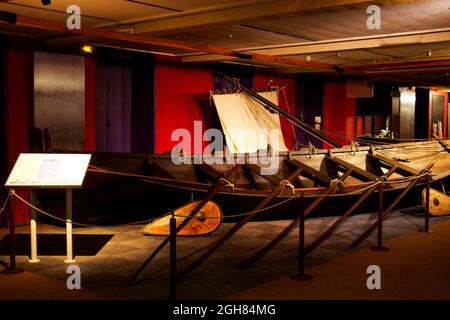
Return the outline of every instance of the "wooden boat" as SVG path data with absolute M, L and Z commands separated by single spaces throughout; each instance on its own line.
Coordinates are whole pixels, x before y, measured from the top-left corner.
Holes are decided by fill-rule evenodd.
M 179 236 L 202 236 L 207 235 L 215 231 L 220 226 L 222 219 L 222 212 L 219 206 L 214 201 L 208 201 L 206 204 L 194 217 L 189 219 L 189 221 L 185 227 L 176 234 Z M 172 215 L 171 213 L 157 219 L 146 226 L 141 230 L 145 235 L 162 236 L 168 236 L 170 233 L 170 220 Z M 174 216 L 176 220 L 176 226 L 178 227 L 188 216 L 192 211 L 201 201 L 194 201 L 174 211 Z
M 214 196 L 213 200 L 217 202 L 223 211 L 225 217 L 250 211 L 277 186 L 297 170 L 301 170 L 297 178 L 293 179 L 270 203 L 267 207 L 276 206 L 260 213 L 254 218 L 264 220 L 289 218 L 298 215 L 299 197 L 303 194 L 307 205 L 327 193 L 333 194 L 321 202 L 314 211 L 323 214 L 338 214 L 353 203 L 367 188 L 391 170 L 393 170 L 384 188 L 386 200 L 393 199 L 417 177 L 416 186 L 424 186 L 425 180 L 420 177 L 422 171 L 432 162 L 432 183 L 444 179 L 450 174 L 450 155 L 437 140 L 388 145 L 374 147 L 364 146 L 356 150 L 349 146 L 327 150 L 317 150 L 313 153 L 308 150 L 281 153 L 276 159 L 279 164 L 279 170 L 274 175 L 261 175 L 262 165 L 257 164 L 248 156 L 244 156 L 240 168 L 227 179 L 230 183 Z M 195 200 L 202 199 L 208 192 L 234 165 L 228 164 L 173 164 L 170 155 L 135 155 L 94 153 L 82 190 L 74 190 L 74 212 L 79 221 L 96 224 L 122 223 L 159 216 Z M 40 205 L 52 212 L 59 210 L 64 217 L 64 193 L 56 190 L 41 190 L 38 195 Z M 358 207 L 358 211 L 373 211 L 376 206 L 376 196 L 370 196 Z M 418 204 L 421 197 L 419 189 L 413 188 L 412 192 L 402 198 L 409 204 Z M 334 184 L 337 180 L 341 180 L 336 188 Z
M 239 90 L 258 102 L 267 110 L 285 118 L 306 132 L 334 148 L 328 149 L 305 148 L 298 151 L 282 151 L 269 157 L 263 152 L 227 155 L 217 152 L 210 156 L 184 155 L 183 163 L 175 164 L 170 154 L 154 155 L 139 155 L 100 153 L 93 154 L 83 189 L 74 191 L 74 212 L 78 213 L 79 218 L 83 211 L 92 218 L 86 222 L 100 223 L 109 222 L 129 222 L 138 216 L 144 218 L 155 217 L 191 202 L 209 196 L 211 190 L 220 185 L 211 198 L 223 209 L 224 217 L 251 212 L 257 207 L 259 211 L 255 219 L 279 219 L 296 217 L 303 197 L 308 213 L 313 211 L 325 214 L 338 214 L 350 207 L 354 211 L 374 211 L 378 183 L 382 182 L 386 201 L 399 205 L 406 201 L 419 202 L 421 190 L 416 187 L 424 184 L 426 172 L 432 171 L 432 182 L 446 179 L 450 174 L 449 141 L 439 139 L 397 144 L 360 146 L 356 142 L 349 146 L 344 146 L 303 122 L 250 89 L 238 84 Z M 55 191 L 44 190 L 40 192 L 40 204 L 50 209 L 58 197 L 48 194 Z M 277 169 L 269 174 L 265 174 L 268 158 L 270 166 Z M 360 144 L 370 144 L 362 139 Z M 237 81 L 228 78 L 232 83 Z
M 430 194 L 429 213 L 434 216 L 441 216 L 450 214 L 450 196 L 433 188 L 430 188 Z M 426 190 L 424 189 L 422 193 L 422 204 L 425 209 L 426 206 Z

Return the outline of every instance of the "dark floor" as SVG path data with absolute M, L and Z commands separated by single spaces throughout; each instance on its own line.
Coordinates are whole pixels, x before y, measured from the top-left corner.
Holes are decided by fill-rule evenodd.
M 182 281 L 178 283 L 178 299 L 222 299 L 261 285 L 296 272 L 297 266 L 298 230 L 294 231 L 256 264 L 244 270 L 239 269 L 237 265 L 280 232 L 290 221 L 272 221 L 268 222 L 250 222 L 196 270 Z M 165 299 L 169 298 L 168 285 L 169 281 L 168 272 L 169 255 L 167 246 L 150 264 L 134 286 L 127 285 L 130 278 L 153 249 L 161 242 L 162 238 L 145 236 L 140 233 L 141 226 L 124 226 L 109 228 L 76 228 L 75 234 L 114 234 L 113 238 L 94 256 L 76 256 L 76 264 L 80 266 L 82 273 L 82 287 L 113 297 L 129 299 Z M 355 249 L 349 249 L 349 245 L 376 215 L 373 214 L 361 214 L 349 218 L 328 240 L 306 257 L 306 267 L 311 267 L 375 244 L 376 232 L 365 242 Z M 420 229 L 424 225 L 423 210 L 420 206 L 395 211 L 384 224 L 384 239 L 391 239 Z M 40 262 L 35 264 L 27 263 L 27 256 L 17 256 L 18 266 L 34 273 L 65 282 L 67 278 L 65 257 L 57 256 L 39 256 Z M 232 223 L 224 223 L 216 232 L 209 236 L 198 238 L 178 238 L 178 257 L 184 259 L 178 263 L 179 270 L 195 257 L 190 255 L 216 240 L 231 227 Z M 337 217 L 313 217 L 306 220 L 306 243 L 310 242 Z M 63 233 L 64 229 L 42 224 L 37 227 L 39 233 Z M 450 217 L 432 217 L 431 224 L 450 220 Z M 17 233 L 29 233 L 28 227 L 19 227 Z M 0 256 L 2 260 L 9 261 L 7 256 Z M 2 230 L 2 236 L 8 231 Z

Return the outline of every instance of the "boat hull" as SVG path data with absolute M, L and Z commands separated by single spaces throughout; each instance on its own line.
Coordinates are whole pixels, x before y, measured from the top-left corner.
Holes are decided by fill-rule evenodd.
M 127 223 L 160 216 L 195 200 L 203 199 L 215 182 L 205 176 L 194 163 L 175 165 L 169 155 L 130 155 L 93 153 L 93 157 L 82 189 L 74 190 L 73 198 L 74 212 L 74 220 L 97 225 Z M 242 169 L 227 179 L 234 185 L 225 187 L 213 197 L 223 211 L 224 219 L 236 220 L 240 218 L 227 218 L 251 212 L 277 185 L 277 181 L 287 179 L 293 170 L 286 160 L 295 160 L 308 166 L 328 177 L 330 180 L 342 178 L 342 172 L 335 172 L 328 167 L 327 159 L 331 156 L 351 164 L 373 175 L 377 173 L 368 162 L 368 155 L 374 152 L 371 148 L 365 146 L 356 151 L 347 147 L 342 149 L 318 150 L 315 154 L 305 151 L 280 154 L 276 159 L 279 163 L 278 170 L 270 179 L 262 175 L 246 172 Z M 432 162 L 433 184 L 443 179 L 445 184 L 450 168 L 450 156 L 436 140 L 424 142 L 380 147 L 375 152 L 387 157 L 393 153 L 402 163 L 418 173 Z M 255 216 L 253 220 L 272 220 L 298 217 L 301 206 L 301 194 L 303 194 L 306 207 L 329 188 L 303 176 L 293 182 L 293 190 L 289 188 L 284 189 L 260 212 Z M 309 215 L 339 215 L 352 205 L 361 195 L 371 182 L 358 180 L 358 176 L 349 176 L 345 181 L 345 191 L 338 189 L 320 203 Z M 65 217 L 64 191 L 54 190 L 39 190 L 38 195 L 39 203 L 42 208 L 60 217 Z M 389 179 L 405 178 L 410 180 L 393 185 L 385 184 L 385 207 L 396 198 L 414 177 L 394 173 Z M 418 205 L 421 200 L 421 189 L 426 179 L 420 179 L 415 187 L 397 206 Z M 359 212 L 377 212 L 377 190 L 357 207 Z M 232 168 L 230 164 L 211 165 L 218 173 L 225 174 Z M 244 157 L 242 168 L 253 160 Z

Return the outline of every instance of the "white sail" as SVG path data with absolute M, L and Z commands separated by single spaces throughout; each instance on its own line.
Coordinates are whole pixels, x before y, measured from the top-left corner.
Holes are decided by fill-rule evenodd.
M 279 116 L 268 111 L 252 98 L 239 92 L 228 94 L 214 94 L 213 98 L 220 120 L 225 136 L 227 146 L 229 153 L 254 153 L 260 150 L 265 150 L 269 144 L 272 151 L 287 151 L 282 132 Z M 258 93 L 263 97 L 275 104 L 278 104 L 278 93 L 275 89 L 271 91 Z

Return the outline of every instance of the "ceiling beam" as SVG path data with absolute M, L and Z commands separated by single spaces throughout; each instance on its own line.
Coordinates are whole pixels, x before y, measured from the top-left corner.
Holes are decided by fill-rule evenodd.
M 441 60 L 437 60 L 425 61 L 421 60 L 417 61 L 412 61 L 396 63 L 377 64 L 373 64 L 352 66 L 347 67 L 347 72 L 360 72 L 383 71 L 397 71 L 405 69 L 431 68 L 440 67 L 446 67 L 450 66 L 450 59 L 443 59 Z
M 197 27 L 215 24 L 233 23 L 245 20 L 280 16 L 297 13 L 351 5 L 371 4 L 386 5 L 400 3 L 407 3 L 416 2 L 417 0 L 378 0 L 373 1 L 363 0 L 310 0 L 306 1 L 292 0 L 278 0 L 276 1 L 245 1 L 240 3 L 195 10 L 186 11 L 154 17 L 149 17 L 145 20 L 140 22 L 126 21 L 121 21 L 119 25 L 129 25 L 133 27 L 135 33 L 151 33 L 176 31 L 181 29 L 185 30 L 192 27 Z
M 330 52 L 354 50 L 372 49 L 408 45 L 433 43 L 440 42 L 446 42 L 450 41 L 450 28 L 433 30 L 425 30 L 413 32 L 388 34 L 364 37 L 360 37 L 322 41 L 307 42 L 279 47 L 252 49 L 253 52 L 274 55 L 295 55 Z
M 70 30 L 66 28 L 65 24 L 40 19 L 36 19 L 23 16 L 16 16 L 15 23 L 17 25 L 58 32 L 79 35 L 83 35 L 103 39 L 115 40 L 125 43 L 142 44 L 159 46 L 168 48 L 177 49 L 201 53 L 215 54 L 217 55 L 235 57 L 249 61 L 256 61 L 274 63 L 283 65 L 291 65 L 309 67 L 328 70 L 337 70 L 334 65 L 326 63 L 309 61 L 298 58 L 288 58 L 268 55 L 250 52 L 242 52 L 230 49 L 220 47 L 205 45 L 197 45 L 180 41 L 166 39 L 136 34 L 107 30 L 99 28 L 87 27 Z M 340 67 L 338 71 L 344 71 Z
M 243 52 L 249 50 L 255 53 L 271 55 L 287 56 L 288 55 L 304 55 L 329 52 L 339 52 L 353 50 L 373 49 L 400 46 L 422 44 L 426 44 L 450 41 L 450 28 L 442 28 L 444 29 L 425 30 L 419 31 L 362 37 L 329 40 L 325 41 L 318 41 L 304 42 L 280 46 L 270 46 L 254 48 L 243 48 L 238 50 Z M 221 57 L 204 55 L 197 55 L 183 57 L 183 61 L 188 62 L 212 61 Z

